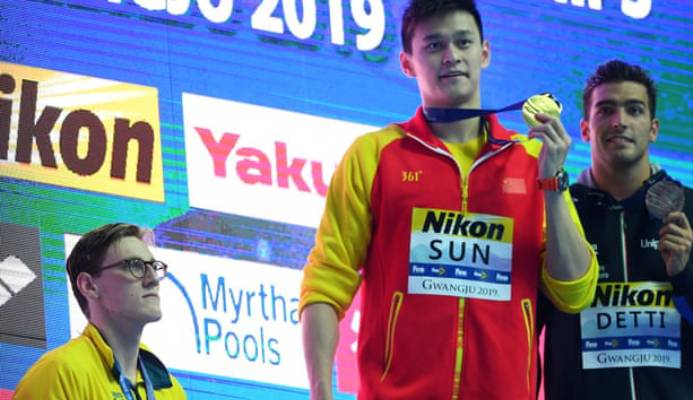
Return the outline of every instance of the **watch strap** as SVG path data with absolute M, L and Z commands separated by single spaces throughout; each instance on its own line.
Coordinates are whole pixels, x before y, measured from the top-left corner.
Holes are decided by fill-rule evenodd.
M 544 179 L 537 179 L 539 189 L 544 190 L 558 192 L 562 192 L 568 189 L 568 178 L 567 174 L 564 169 L 561 169 L 552 177 Z

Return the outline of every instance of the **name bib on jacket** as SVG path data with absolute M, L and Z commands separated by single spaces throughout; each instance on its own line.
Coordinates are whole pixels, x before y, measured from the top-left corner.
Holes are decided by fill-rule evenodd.
M 505 301 L 510 300 L 511 290 L 512 242 L 513 234 L 513 219 L 506 217 L 484 214 L 463 213 L 445 210 L 414 208 L 412 212 L 408 286 L 409 293 L 418 294 L 426 294 Z
M 681 318 L 672 301 L 672 289 L 670 284 L 661 282 L 609 282 L 598 284 L 594 300 L 591 307 L 580 314 L 581 323 L 582 361 L 584 369 L 591 369 L 652 366 L 671 368 L 681 368 Z

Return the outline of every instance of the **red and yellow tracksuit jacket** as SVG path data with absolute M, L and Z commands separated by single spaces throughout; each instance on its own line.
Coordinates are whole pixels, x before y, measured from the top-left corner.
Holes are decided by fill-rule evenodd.
M 350 148 L 334 174 L 329 190 L 326 208 L 303 276 L 300 309 L 311 303 L 328 303 L 343 316 L 359 286 L 364 284 L 358 346 L 360 384 L 359 399 L 534 399 L 536 377 L 535 303 L 540 286 L 560 309 L 575 313 L 590 304 L 597 277 L 596 256 L 586 275 L 571 283 L 552 280 L 543 264 L 545 248 L 543 194 L 536 183 L 540 143 L 511 140 L 519 137 L 501 126 L 494 115 L 484 121 L 489 137 L 466 177 L 442 141 L 432 134 L 420 108 L 411 120 L 359 137 Z M 510 301 L 500 301 L 425 294 L 409 294 L 408 289 L 413 208 L 495 215 L 511 219 L 513 226 Z M 582 229 L 567 190 L 565 197 L 576 225 Z

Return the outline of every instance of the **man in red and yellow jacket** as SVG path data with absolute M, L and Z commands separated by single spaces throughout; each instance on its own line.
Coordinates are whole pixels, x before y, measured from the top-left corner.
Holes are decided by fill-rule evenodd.
M 332 180 L 316 242 L 304 271 L 300 306 L 312 399 L 332 399 L 332 366 L 337 340 L 337 322 L 344 315 L 360 285 L 364 285 L 358 345 L 360 380 L 359 399 L 531 399 L 536 393 L 535 301 L 541 288 L 561 311 L 577 312 L 591 303 L 597 276 L 596 259 L 586 240 L 568 193 L 563 165 L 571 141 L 559 119 L 539 113 L 527 139 L 504 129 L 494 115 L 453 121 L 434 118 L 426 112 L 435 109 L 478 109 L 480 105 L 479 77 L 491 59 L 488 41 L 484 41 L 480 16 L 473 1 L 453 0 L 412 0 L 403 17 L 401 66 L 406 75 L 417 78 L 423 105 L 411 120 L 359 137 L 347 152 Z

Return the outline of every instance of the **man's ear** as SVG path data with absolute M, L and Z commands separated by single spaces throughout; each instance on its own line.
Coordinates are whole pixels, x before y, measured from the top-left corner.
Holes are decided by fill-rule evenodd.
M 650 137 L 649 141 L 652 143 L 656 141 L 658 134 L 660 125 L 659 124 L 659 120 L 655 118 L 651 121 L 650 136 Z
M 85 272 L 82 272 L 78 274 L 76 281 L 77 287 L 80 292 L 85 298 L 98 299 L 100 295 L 99 288 L 93 277 L 89 274 Z
M 581 137 L 584 142 L 588 142 L 590 141 L 589 130 L 589 122 L 585 119 L 584 118 L 580 120 L 580 125 Z
M 482 62 L 481 67 L 485 69 L 485 68 L 489 66 L 491 61 L 491 49 L 490 44 L 488 40 L 484 40 L 482 44 Z
M 410 59 L 410 57 L 406 52 L 402 51 L 400 53 L 400 65 L 401 69 L 406 76 L 412 78 L 416 76 L 416 74 Z

